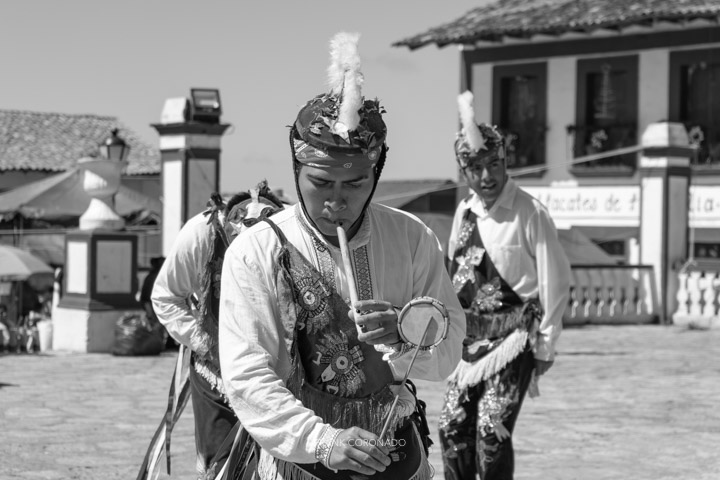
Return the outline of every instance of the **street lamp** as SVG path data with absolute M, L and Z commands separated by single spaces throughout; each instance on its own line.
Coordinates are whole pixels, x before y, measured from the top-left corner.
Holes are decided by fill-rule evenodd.
M 85 352 L 111 352 L 114 344 L 114 331 L 117 320 L 126 312 L 140 310 L 133 294 L 138 290 L 137 267 L 137 237 L 134 233 L 123 231 L 126 222 L 115 210 L 114 197 L 120 187 L 121 175 L 130 152 L 130 147 L 118 134 L 118 129 L 113 129 L 110 136 L 98 145 L 99 155 L 78 160 L 78 168 L 82 176 L 82 187 L 90 198 L 89 206 L 79 219 L 79 229 L 67 233 L 65 239 L 65 255 L 64 294 L 53 314 L 53 344 L 55 349 Z
M 83 187 L 86 192 L 92 199 L 86 211 L 80 218 L 80 230 L 86 230 L 102 229 L 107 230 L 121 230 L 124 226 L 124 220 L 115 212 L 114 203 L 114 195 L 119 190 L 121 173 L 126 164 L 126 160 L 130 152 L 130 147 L 118 134 L 118 129 L 114 128 L 107 139 L 99 144 L 100 157 L 84 158 L 78 161 L 78 166 L 84 170 Z
M 130 147 L 122 138 L 118 136 L 118 129 L 114 128 L 111 132 L 111 136 L 99 145 L 99 149 L 101 154 L 105 159 L 118 162 L 125 162 L 130 152 Z

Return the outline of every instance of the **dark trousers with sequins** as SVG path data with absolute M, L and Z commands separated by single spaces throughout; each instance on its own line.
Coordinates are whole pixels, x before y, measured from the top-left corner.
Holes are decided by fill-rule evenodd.
M 528 389 L 535 363 L 532 351 L 527 350 L 522 353 L 495 376 L 470 389 L 453 404 L 449 402 L 449 398 L 458 398 L 457 392 L 447 392 L 443 415 L 450 415 L 451 421 L 439 431 L 446 480 L 458 480 L 475 479 L 478 474 L 481 480 L 512 480 L 514 472 L 514 453 L 511 436 L 501 441 L 497 438 L 493 423 L 500 422 L 507 431 L 512 434 L 523 400 Z
M 204 476 L 214 464 L 222 465 L 229 453 L 229 448 L 225 451 L 220 451 L 223 444 L 235 424 L 238 420 L 230 406 L 225 401 L 222 395 L 212 387 L 210 383 L 195 370 L 192 364 L 189 370 L 189 379 L 191 386 L 191 394 L 195 428 L 195 439 L 197 455 L 197 469 L 199 475 Z

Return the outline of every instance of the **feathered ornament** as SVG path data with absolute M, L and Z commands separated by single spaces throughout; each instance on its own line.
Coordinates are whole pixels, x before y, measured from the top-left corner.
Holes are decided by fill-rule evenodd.
M 259 201 L 259 192 L 257 188 L 254 188 L 249 191 L 251 196 L 251 201 L 247 208 L 247 214 L 246 218 L 256 218 L 261 216 L 263 208 L 267 208 L 267 204 L 261 204 Z
M 475 121 L 475 116 L 473 104 L 474 97 L 471 91 L 466 91 L 458 96 L 458 104 L 463 134 L 468 145 L 473 151 L 478 152 L 481 150 L 487 150 L 486 141 Z
M 363 76 L 361 69 L 361 62 L 358 49 L 359 34 L 342 32 L 335 35 L 330 41 L 330 52 L 331 60 L 328 70 L 328 79 L 331 95 L 339 97 L 339 105 L 337 118 L 330 121 L 329 125 L 331 132 L 349 142 L 348 132 L 356 130 L 360 122 L 360 116 L 358 112 L 363 104 L 362 90 Z

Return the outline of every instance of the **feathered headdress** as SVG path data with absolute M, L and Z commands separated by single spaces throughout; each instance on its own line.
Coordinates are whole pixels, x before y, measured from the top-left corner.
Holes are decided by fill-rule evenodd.
M 229 241 L 232 241 L 240 232 L 256 223 L 264 216 L 268 217 L 280 210 L 284 209 L 284 204 L 270 189 L 266 180 L 262 180 L 253 188 L 247 191 L 233 196 L 228 202 L 225 208 L 225 231 Z
M 372 166 L 376 164 L 385 145 L 386 127 L 382 117 L 384 110 L 377 100 L 365 100 L 362 93 L 363 77 L 358 49 L 359 34 L 342 32 L 335 35 L 330 42 L 330 64 L 327 71 L 329 92 L 317 96 L 308 102 L 300 111 L 294 125 L 293 140 L 294 157 L 300 162 L 318 167 L 331 167 L 340 165 L 346 168 Z
M 361 71 L 361 62 L 358 49 L 359 34 L 339 33 L 330 41 L 330 52 L 331 60 L 328 70 L 328 81 L 331 95 L 338 97 L 339 105 L 337 119 L 330 124 L 331 131 L 347 140 L 348 132 L 357 130 L 360 120 L 359 111 L 363 102 L 362 91 L 363 75 Z
M 486 156 L 496 152 L 500 158 L 504 158 L 505 154 L 504 147 L 504 138 L 495 127 L 484 123 L 478 124 L 476 123 L 473 103 L 474 99 L 472 92 L 466 91 L 461 94 L 457 98 L 459 113 L 461 124 L 461 128 L 457 135 L 455 146 L 456 157 L 461 166 L 465 167 L 472 159 Z
M 459 95 L 457 99 L 462 128 L 462 132 L 469 147 L 476 152 L 483 150 L 487 150 L 486 141 L 476 123 L 473 103 L 474 97 L 471 91 L 466 91 Z

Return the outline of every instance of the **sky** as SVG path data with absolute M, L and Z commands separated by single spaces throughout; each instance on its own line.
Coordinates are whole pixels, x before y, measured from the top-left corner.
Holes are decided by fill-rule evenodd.
M 158 145 L 158 134 L 149 124 L 158 123 L 166 98 L 189 97 L 191 87 L 219 88 L 223 111 L 221 121 L 232 125 L 222 140 L 220 191 L 230 193 L 249 188 L 265 177 L 271 186 L 294 194 L 287 133 L 301 106 L 314 95 L 325 92 L 330 38 L 339 31 L 361 33 L 359 48 L 365 80 L 363 92 L 368 98 L 378 97 L 387 111 L 389 156 L 382 179 L 456 179 L 452 147 L 458 123 L 456 97 L 459 92 L 460 54 L 455 45 L 439 49 L 434 44 L 415 51 L 390 45 L 394 42 L 455 19 L 489 0 L 385 0 L 343 1 L 141 0 L 4 0 L 0 5 L 0 109 L 114 116 L 151 145 Z

